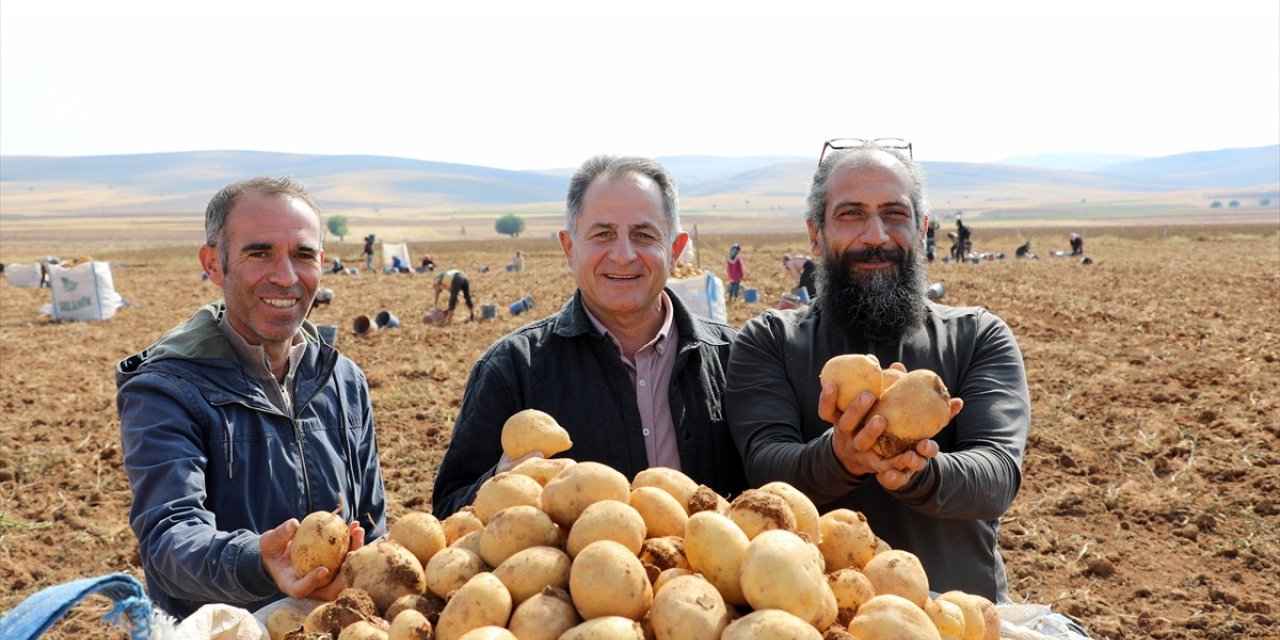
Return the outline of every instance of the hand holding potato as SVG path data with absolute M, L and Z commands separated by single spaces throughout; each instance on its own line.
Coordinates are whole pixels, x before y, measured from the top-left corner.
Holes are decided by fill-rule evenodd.
M 346 586 L 346 581 L 338 570 L 331 571 L 322 565 L 313 569 L 301 577 L 297 577 L 291 557 L 290 545 L 299 528 L 299 520 L 291 519 L 260 535 L 259 544 L 264 566 L 282 593 L 295 599 L 312 598 L 330 601 L 336 598 Z M 349 558 L 351 553 L 364 546 L 365 532 L 357 521 L 348 524 L 350 547 L 344 558 Z

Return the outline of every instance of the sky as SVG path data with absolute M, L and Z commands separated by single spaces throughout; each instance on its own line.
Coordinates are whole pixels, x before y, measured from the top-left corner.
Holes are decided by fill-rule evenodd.
M 1147 156 L 1280 144 L 1280 3 L 1273 0 L 1117 0 L 821 2 L 798 0 L 653 0 L 641 2 L 487 0 L 483 2 L 222 0 L 218 2 L 6 0 L 0 6 L 0 155 L 71 156 L 227 149 L 324 154 L 372 154 L 513 169 L 571 168 L 593 154 L 816 157 L 826 139 L 840 137 L 910 139 L 919 160 L 978 162 L 1045 153 L 1102 153 Z

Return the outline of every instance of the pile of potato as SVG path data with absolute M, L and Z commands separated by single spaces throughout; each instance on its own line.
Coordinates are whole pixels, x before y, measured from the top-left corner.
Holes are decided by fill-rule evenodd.
M 816 639 L 991 640 L 999 637 L 999 613 L 986 598 L 955 591 L 931 599 L 925 570 L 913 554 L 893 549 L 874 535 L 862 514 L 842 508 L 822 515 L 803 493 L 780 481 L 744 492 L 731 501 L 667 467 L 646 469 L 629 482 L 622 473 L 598 462 L 533 457 L 489 479 L 479 489 L 472 505 L 440 521 L 426 513 L 410 513 L 395 521 L 385 539 L 356 551 L 341 568 L 349 586 L 338 600 L 320 606 L 300 621 L 284 610 L 267 623 L 273 638 L 489 640 L 769 640 Z M 507 425 L 530 425 L 525 432 L 502 437 L 508 456 L 530 446 L 568 449 L 568 437 L 543 415 L 518 414 Z
M 691 263 L 685 262 L 677 262 L 670 273 L 670 278 L 683 279 L 703 275 L 704 271 L 698 268 Z

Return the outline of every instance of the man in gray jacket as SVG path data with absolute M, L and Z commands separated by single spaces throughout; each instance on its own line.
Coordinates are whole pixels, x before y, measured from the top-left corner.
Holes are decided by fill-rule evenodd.
M 927 300 L 924 257 L 928 210 L 920 167 L 900 149 L 865 143 L 825 154 L 813 179 L 806 218 L 813 253 L 820 256 L 817 300 L 803 309 L 767 312 L 748 322 L 732 347 L 728 375 L 728 414 L 730 427 L 752 485 L 785 480 L 804 492 L 824 511 L 846 508 L 864 513 L 873 531 L 891 545 L 913 553 L 921 559 L 933 591 L 963 590 L 997 601 L 1007 600 L 1007 579 L 997 543 L 998 521 L 1018 492 L 1031 410 L 1021 351 L 1006 323 L 982 308 L 942 306 Z M 841 413 L 835 406 L 835 384 L 821 385 L 818 373 L 829 358 L 846 353 L 872 354 L 885 366 L 901 362 L 907 370 L 930 369 L 940 376 L 952 395 L 951 421 L 938 435 L 895 457 L 882 460 L 870 447 L 886 427 L 883 416 L 867 414 L 874 398 L 866 392 Z
M 130 513 L 151 600 L 179 619 L 206 603 L 228 603 L 253 610 L 282 597 L 333 599 L 345 585 L 340 575 L 321 566 L 298 578 L 292 568 L 289 545 L 302 518 L 314 511 L 338 509 L 350 527 L 352 551 L 363 545 L 366 528 L 385 528 L 385 501 L 366 377 L 354 363 L 319 340 L 315 326 L 306 320 L 324 265 L 318 208 L 301 185 L 289 179 L 254 178 L 225 187 L 213 198 L 206 211 L 206 243 L 198 256 L 208 278 L 223 289 L 224 300 L 203 307 L 148 348 L 118 363 L 116 372 L 124 461 L 134 498 Z

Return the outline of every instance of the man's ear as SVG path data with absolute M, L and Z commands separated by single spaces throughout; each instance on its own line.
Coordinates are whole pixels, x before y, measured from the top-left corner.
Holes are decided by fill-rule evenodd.
M 202 267 L 211 282 L 219 286 L 222 286 L 225 274 L 219 250 L 217 248 L 204 245 L 200 247 L 198 256 Z
M 571 255 L 573 240 L 568 230 L 560 230 L 558 233 L 558 238 L 566 259 L 566 262 L 571 269 L 573 267 Z
M 812 219 L 806 218 L 806 224 L 810 241 L 810 253 L 814 255 L 819 255 L 819 237 L 821 232 L 818 228 L 816 224 Z

